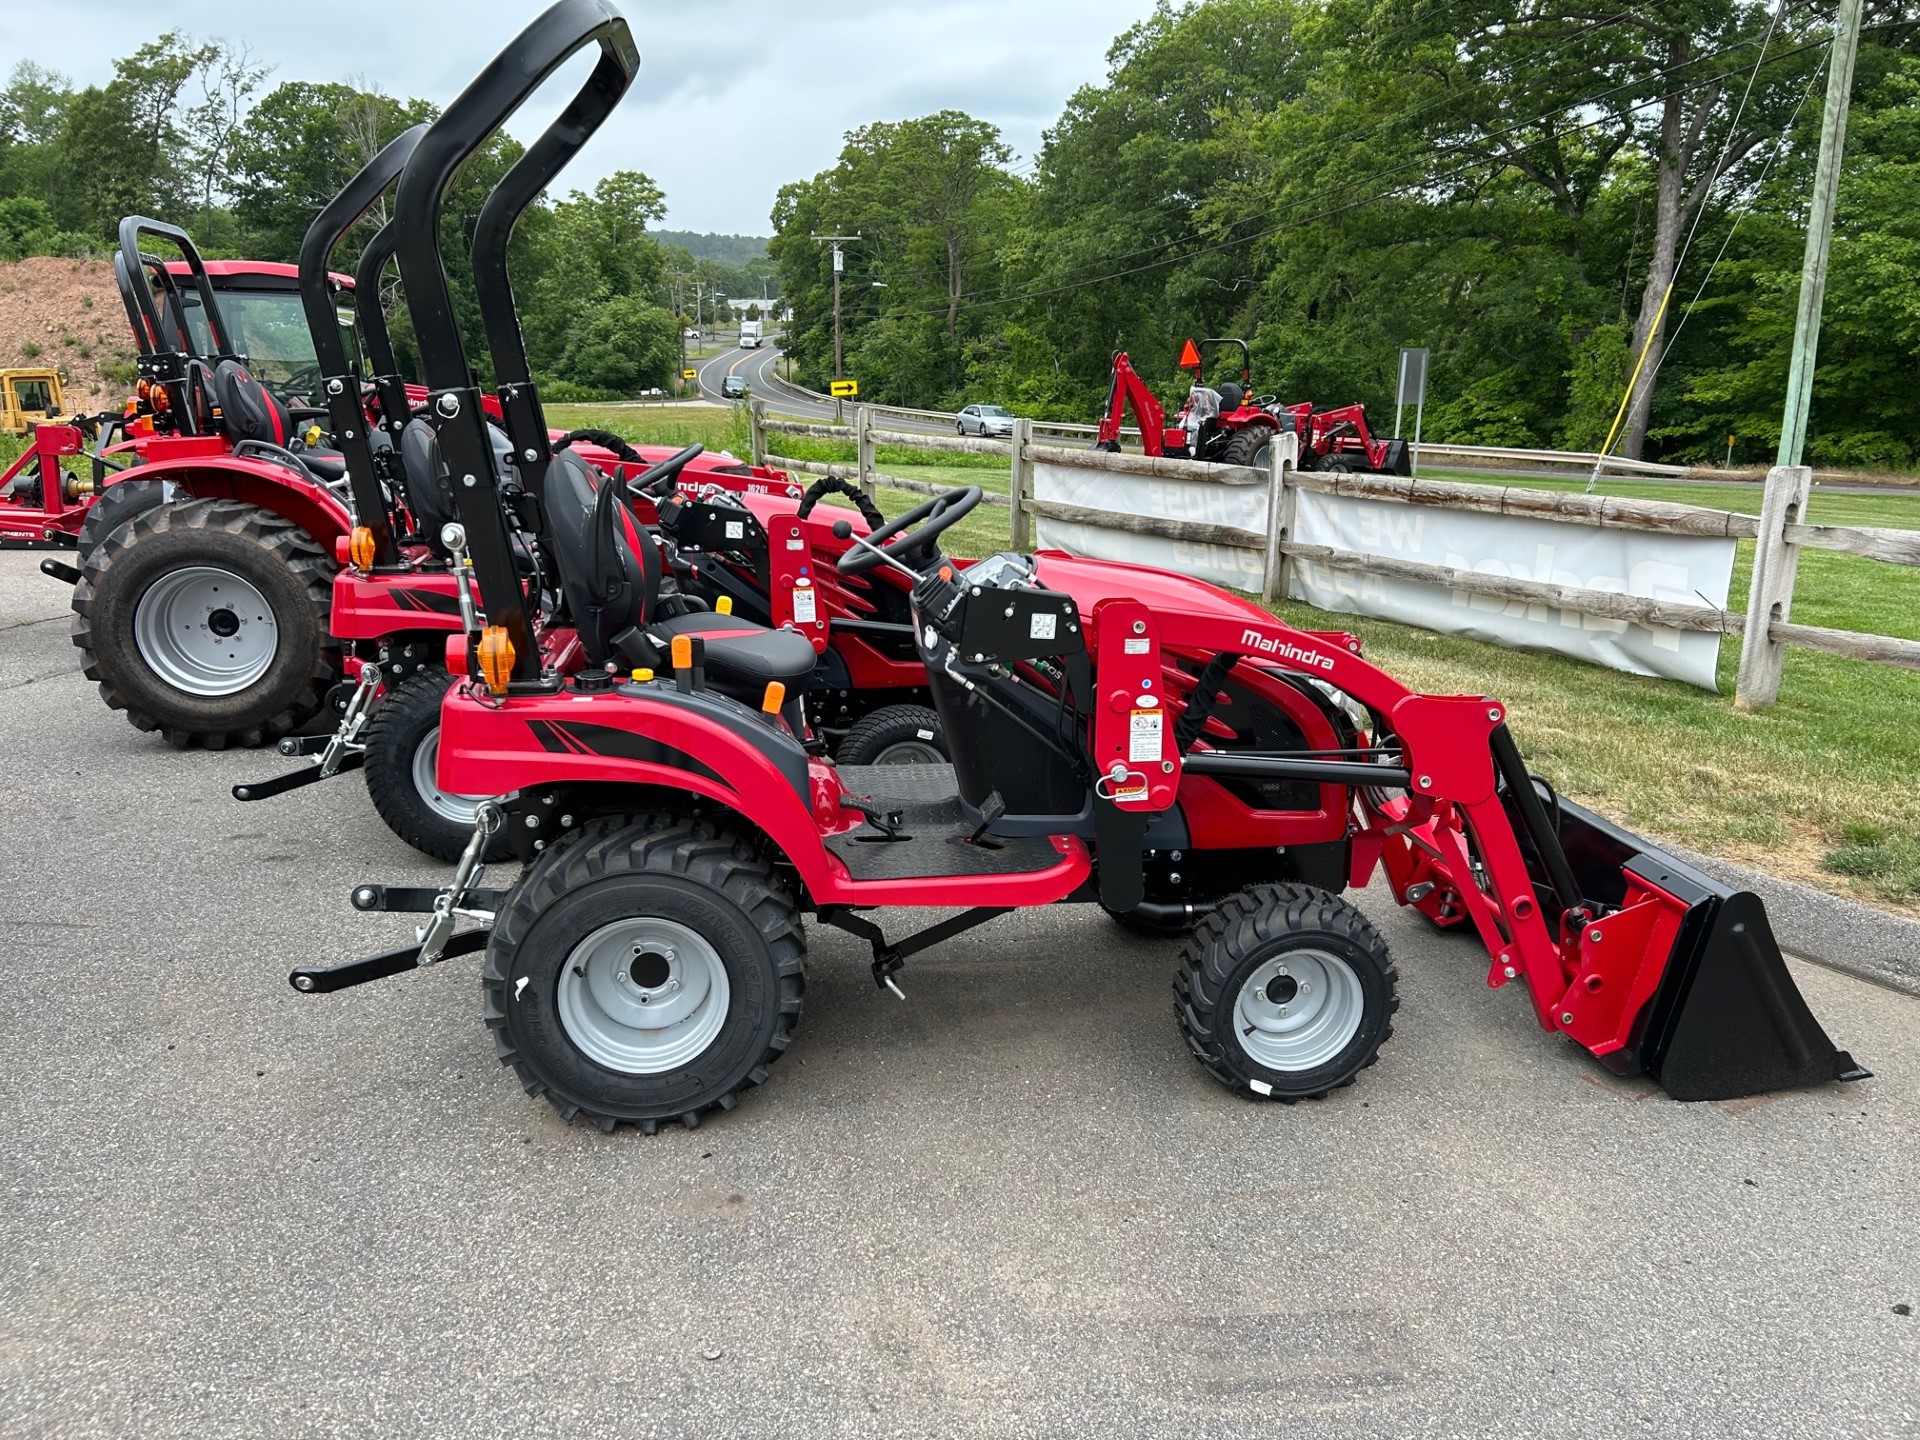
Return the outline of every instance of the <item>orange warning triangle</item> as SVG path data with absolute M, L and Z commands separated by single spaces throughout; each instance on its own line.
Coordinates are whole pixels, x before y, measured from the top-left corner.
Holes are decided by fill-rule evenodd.
M 1197 373 L 1201 371 L 1203 363 L 1195 342 L 1191 339 L 1187 339 L 1184 343 L 1179 359 L 1177 368 L 1193 370 Z

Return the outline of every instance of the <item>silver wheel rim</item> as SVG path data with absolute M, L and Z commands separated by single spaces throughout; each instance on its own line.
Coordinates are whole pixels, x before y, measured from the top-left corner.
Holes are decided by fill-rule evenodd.
M 1276 1072 L 1304 1072 L 1324 1065 L 1344 1050 L 1359 1030 L 1365 1011 L 1364 992 L 1358 977 L 1348 962 L 1320 949 L 1291 950 L 1258 966 L 1243 984 L 1234 1004 L 1234 1020 L 1238 1042 L 1250 1059 Z
M 559 981 L 558 1010 L 567 1037 L 591 1060 L 610 1070 L 629 1075 L 657 1075 L 685 1066 L 707 1051 L 720 1031 L 729 1011 L 730 983 L 719 955 L 703 937 L 682 924 L 657 917 L 633 917 L 602 926 L 581 941 L 567 958 Z
M 437 758 L 439 727 L 435 726 L 415 749 L 412 765 L 412 776 L 415 787 L 423 802 L 437 815 L 466 829 L 471 829 L 476 821 L 478 806 L 485 797 L 443 791 L 437 784 Z
M 875 757 L 872 764 L 886 766 L 946 764 L 949 758 L 931 743 L 917 739 L 911 739 L 894 742 L 883 748 Z
M 169 572 L 149 586 L 135 606 L 134 640 L 141 657 L 158 677 L 174 688 L 200 697 L 235 695 L 257 682 L 271 666 L 279 645 L 274 613 L 260 590 L 234 572 L 211 566 L 191 566 Z

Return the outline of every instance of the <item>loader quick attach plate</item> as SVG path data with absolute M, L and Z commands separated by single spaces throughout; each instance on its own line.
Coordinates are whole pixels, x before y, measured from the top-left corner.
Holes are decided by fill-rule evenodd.
M 1062 856 L 1045 836 L 994 838 L 979 844 L 966 843 L 973 830 L 962 809 L 951 765 L 901 765 L 893 766 L 840 767 L 841 780 L 849 794 L 871 800 L 877 810 L 901 813 L 900 839 L 886 840 L 872 823 L 826 839 L 827 846 L 856 880 L 867 881 L 963 876 L 993 876 L 1041 872 L 1060 864 Z

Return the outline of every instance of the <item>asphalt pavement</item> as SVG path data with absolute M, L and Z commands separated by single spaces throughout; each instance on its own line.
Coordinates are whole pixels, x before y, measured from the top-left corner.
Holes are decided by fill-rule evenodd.
M 1681 1105 L 1538 1031 L 1518 990 L 1488 993 L 1476 944 L 1431 933 L 1375 892 L 1357 897 L 1397 950 L 1404 1003 L 1379 1065 L 1327 1101 L 1284 1108 L 1229 1097 L 1186 1055 L 1171 1014 L 1172 951 L 1076 906 L 1008 915 L 908 962 L 904 1003 L 875 988 L 855 942 L 814 926 L 807 1014 L 770 1084 L 695 1132 L 571 1130 L 494 1062 L 471 958 L 327 998 L 295 994 L 287 969 L 405 943 L 408 919 L 352 912 L 347 890 L 368 878 L 429 884 L 445 872 L 387 834 L 354 776 L 246 807 L 227 788 L 286 764 L 274 754 L 174 752 L 106 710 L 77 672 L 64 588 L 36 574 L 37 555 L 0 552 L 0 920 L 8 1001 L 0 1028 L 0 1434 L 8 1437 L 629 1436 L 1920 1436 L 1920 1317 L 1896 1309 L 1920 1306 L 1920 1000 L 1798 962 L 1794 974 L 1832 1036 L 1877 1073 L 1870 1081 L 1736 1103 Z

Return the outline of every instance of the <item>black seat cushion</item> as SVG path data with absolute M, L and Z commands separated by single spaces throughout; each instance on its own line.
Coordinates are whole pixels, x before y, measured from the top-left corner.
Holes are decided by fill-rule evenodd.
M 646 621 L 658 592 L 661 566 L 655 544 L 638 530 L 626 505 L 616 494 L 607 510 L 599 508 L 603 475 L 569 449 L 557 452 L 548 470 L 544 496 L 551 546 L 572 617 L 589 664 L 599 666 L 616 657 L 615 638 Z
M 770 682 L 780 682 L 792 692 L 812 675 L 818 659 L 810 641 L 793 630 L 771 630 L 741 618 L 709 612 L 695 612 L 648 624 L 645 631 L 663 653 L 669 653 L 672 638 L 677 635 L 699 636 L 704 642 L 706 669 L 716 684 L 726 689 L 730 681 L 752 692 L 751 699 Z
M 402 466 L 406 479 L 406 504 L 415 521 L 421 537 L 436 555 L 445 558 L 447 553 L 440 537 L 442 528 L 456 518 L 450 471 L 443 458 L 436 434 L 430 422 L 416 417 L 403 428 L 400 444 Z
M 339 451 L 323 448 L 307 447 L 295 452 L 308 469 L 324 482 L 331 484 L 345 478 L 347 472 L 346 457 Z
M 211 386 L 216 403 L 220 406 L 223 426 L 229 438 L 236 443 L 249 440 L 285 447 L 291 443 L 294 433 L 293 421 L 283 404 L 236 360 L 221 360 L 213 371 Z

